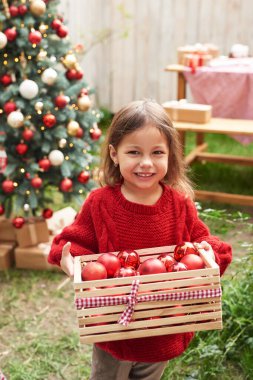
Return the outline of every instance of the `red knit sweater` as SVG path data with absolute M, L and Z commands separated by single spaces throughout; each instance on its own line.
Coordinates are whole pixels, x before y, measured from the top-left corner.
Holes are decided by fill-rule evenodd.
M 78 256 L 91 253 L 98 253 L 128 249 L 136 249 L 179 244 L 184 241 L 195 242 L 208 241 L 212 246 L 222 275 L 232 258 L 231 246 L 221 241 L 216 237 L 211 236 L 207 227 L 198 217 L 194 202 L 165 185 L 162 196 L 155 205 L 149 206 L 130 202 L 123 197 L 119 185 L 114 187 L 105 187 L 93 191 L 84 203 L 81 210 L 73 224 L 67 227 L 54 239 L 48 261 L 53 264 L 60 264 L 62 248 L 67 241 L 71 241 L 71 252 L 73 256 Z M 163 336 L 151 337 L 102 343 L 98 343 L 99 347 L 121 360 L 148 362 L 166 361 L 182 354 L 193 337 L 193 333 L 184 333 Z

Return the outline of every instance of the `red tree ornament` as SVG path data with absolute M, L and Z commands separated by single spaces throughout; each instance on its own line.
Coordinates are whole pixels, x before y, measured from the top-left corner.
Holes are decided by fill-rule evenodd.
M 76 133 L 75 137 L 78 138 L 82 138 L 84 133 L 82 128 L 80 127 L 79 127 Z
M 57 19 L 54 19 L 51 23 L 51 28 L 57 31 L 62 24 L 61 20 Z
M 31 179 L 31 185 L 32 187 L 37 189 L 41 187 L 43 183 L 42 179 L 39 177 L 37 176 Z
M 165 265 L 167 272 L 172 272 L 172 268 L 173 266 L 176 262 L 176 260 L 169 254 L 163 253 L 165 254 L 160 254 L 158 257 L 159 260 Z
M 28 146 L 24 143 L 19 143 L 16 147 L 16 149 L 15 147 L 17 153 L 20 155 L 24 155 L 28 150 Z
M 13 226 L 18 229 L 21 228 L 22 228 L 23 224 L 24 226 L 25 220 L 23 217 L 17 217 L 13 219 L 12 222 Z
M 61 24 L 56 31 L 57 35 L 61 38 L 65 38 L 68 34 L 68 28 L 64 25 Z
M 99 139 L 102 133 L 102 131 L 97 127 L 98 128 L 94 128 L 90 129 L 90 137 L 93 138 L 91 139 L 95 141 Z
M 43 123 L 47 128 L 51 128 L 55 125 L 57 121 L 55 116 L 54 115 L 49 113 L 49 114 L 44 115 L 43 118 Z
M 28 10 L 26 5 L 22 4 L 18 6 L 18 11 L 21 16 L 25 15 L 26 14 Z
M 42 36 L 40 32 L 35 30 L 34 30 L 30 32 L 29 35 L 28 39 L 30 43 L 38 45 L 42 40 Z
M 78 175 L 77 179 L 80 183 L 84 184 L 88 182 L 90 177 L 90 173 L 87 171 L 83 171 Z
M 1 204 L 0 205 L 0 215 L 3 215 L 5 212 L 4 206 Z
M 5 103 L 3 107 L 5 113 L 8 115 L 12 112 L 16 110 L 17 110 L 17 108 L 16 103 L 12 101 L 9 101 Z
M 68 98 L 64 95 L 58 95 L 55 99 L 55 106 L 61 109 L 65 107 L 68 103 Z
M 22 132 L 22 137 L 24 140 L 29 141 L 33 138 L 34 134 L 34 133 L 31 129 L 27 128 Z
M 73 183 L 71 179 L 67 178 L 66 178 L 62 180 L 60 184 L 60 190 L 63 192 L 70 192 L 72 189 Z
M 10 75 L 9 74 L 5 74 L 1 76 L 0 79 L 1 84 L 6 87 L 7 86 L 12 83 L 12 79 Z
M 13 42 L 16 38 L 17 36 L 17 32 L 15 27 L 11 27 L 13 28 L 9 28 L 4 31 L 5 35 L 6 35 L 7 39 L 9 42 Z
M 2 183 L 2 191 L 3 189 L 4 193 L 9 194 L 13 192 L 15 188 L 14 185 L 13 181 L 11 180 L 7 180 L 9 179 L 5 180 Z
M 185 255 L 190 254 L 194 254 L 198 255 L 198 251 L 197 250 L 194 246 L 193 243 L 189 242 L 185 242 L 181 244 L 176 246 L 174 249 L 174 258 L 178 261 L 180 261 Z
M 45 210 L 44 208 L 42 215 L 44 219 L 48 219 L 52 217 L 53 213 L 52 209 L 48 208 L 46 208 Z
M 67 78 L 67 79 L 72 80 L 76 80 L 76 78 L 77 70 L 73 69 L 68 69 L 65 74 Z
M 7 155 L 5 150 L 0 148 L 0 173 L 4 173 L 7 166 L 7 162 L 8 160 Z
M 128 268 L 126 267 L 130 267 L 136 270 L 139 266 L 140 264 L 140 260 L 139 256 L 137 252 L 132 250 L 121 250 L 117 255 L 118 259 L 119 258 L 121 265 L 121 267 Z
M 40 160 L 39 160 L 38 164 L 40 168 L 44 171 L 48 171 L 51 166 L 51 163 L 49 159 L 48 158 L 44 158 Z
M 9 8 L 9 10 L 11 17 L 15 17 L 18 16 L 19 12 L 18 7 L 14 5 L 11 5 Z
M 83 77 L 83 72 L 79 70 L 77 71 L 76 72 L 75 79 L 77 80 L 81 80 Z

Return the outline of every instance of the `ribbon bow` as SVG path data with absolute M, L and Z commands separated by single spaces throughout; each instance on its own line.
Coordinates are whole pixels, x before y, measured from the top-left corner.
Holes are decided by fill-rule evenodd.
M 126 326 L 130 323 L 134 309 L 135 305 L 138 301 L 137 298 L 137 294 L 139 287 L 139 280 L 135 280 L 132 282 L 132 286 L 130 294 L 128 297 L 127 307 L 126 308 L 121 315 L 118 321 L 118 323 L 123 325 Z

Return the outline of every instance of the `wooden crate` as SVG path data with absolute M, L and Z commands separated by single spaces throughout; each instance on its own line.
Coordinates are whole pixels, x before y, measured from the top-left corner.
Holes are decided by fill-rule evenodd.
M 182 293 L 188 297 L 201 294 L 200 298 L 193 299 L 139 302 L 135 304 L 132 320 L 128 326 L 122 326 L 118 321 L 122 313 L 126 309 L 127 304 L 77 309 L 77 315 L 80 338 L 80 342 L 85 344 L 90 343 L 170 334 L 204 330 L 222 329 L 222 316 L 220 278 L 219 266 L 206 255 L 204 250 L 200 250 L 200 255 L 207 265 L 204 269 L 120 278 L 91 281 L 81 281 L 81 261 L 97 260 L 98 255 L 88 255 L 75 257 L 74 280 L 75 300 L 84 298 L 129 295 L 131 290 L 133 280 L 140 279 L 138 296 L 167 294 L 168 297 L 179 297 Z M 135 250 L 140 256 L 141 261 L 151 257 L 155 257 L 164 252 L 173 252 L 174 246 Z

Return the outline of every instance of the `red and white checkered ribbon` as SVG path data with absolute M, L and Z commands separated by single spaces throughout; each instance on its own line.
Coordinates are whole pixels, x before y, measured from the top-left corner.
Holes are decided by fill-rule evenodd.
M 122 324 L 126 326 L 130 323 L 132 315 L 134 311 L 134 307 L 137 302 L 162 301 L 177 301 L 197 299 L 206 298 L 221 297 L 222 293 L 221 287 L 215 289 L 195 290 L 173 293 L 152 294 L 137 296 L 139 285 L 139 280 L 134 280 L 132 284 L 132 288 L 129 296 L 103 296 L 84 298 L 78 298 L 75 300 L 76 306 L 78 310 L 85 308 L 89 308 L 107 306 L 112 306 L 124 304 L 128 304 L 126 308 L 119 319 L 118 323 Z

